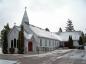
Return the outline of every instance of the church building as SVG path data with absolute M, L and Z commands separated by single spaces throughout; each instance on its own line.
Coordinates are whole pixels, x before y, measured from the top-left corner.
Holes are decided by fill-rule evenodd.
M 33 25 L 29 24 L 29 20 L 26 9 L 25 10 L 22 21 L 20 26 L 18 26 L 14 25 L 14 26 L 10 31 L 8 35 L 8 52 L 10 48 L 14 48 L 15 49 L 15 53 L 19 52 L 18 51 L 18 45 L 19 41 L 18 43 L 19 33 L 22 29 L 23 30 L 24 36 L 24 44 L 23 42 L 24 46 L 24 52 L 25 54 L 31 52 L 37 53 L 37 52 L 41 53 L 39 52 L 45 52 L 54 50 L 58 48 L 60 44 L 59 44 L 61 39 L 60 38 L 58 35 L 52 32 L 47 31 L 44 29 L 37 27 Z
M 80 37 L 82 32 L 80 31 L 66 32 L 59 32 L 55 33 L 48 31 L 46 31 L 46 30 L 39 27 L 37 27 L 33 25 L 29 24 L 29 20 L 26 9 L 25 9 L 21 24 L 22 25 L 18 26 L 14 25 L 14 26 L 10 31 L 8 34 L 8 50 L 10 53 L 9 49 L 12 48 L 14 48 L 15 52 L 14 50 L 14 53 L 18 53 L 18 49 L 19 45 L 24 44 L 23 45 L 24 53 L 27 54 L 32 52 L 33 53 L 39 53 L 43 52 L 41 53 L 54 50 L 61 46 L 65 47 L 68 45 L 66 45 L 68 42 L 69 36 L 72 36 L 73 40 L 73 46 L 77 47 L 78 46 L 79 46 L 78 42 L 79 38 Z M 20 35 L 20 31 L 22 35 L 21 37 Z M 22 39 L 19 40 L 20 37 Z M 20 44 L 19 43 L 20 40 Z M 21 47 L 20 48 L 21 50 Z

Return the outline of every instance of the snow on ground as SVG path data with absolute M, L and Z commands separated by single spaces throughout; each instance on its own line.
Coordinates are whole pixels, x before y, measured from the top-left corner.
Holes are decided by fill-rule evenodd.
M 0 64 L 16 64 L 17 62 L 17 61 L 5 60 L 0 59 Z
M 86 50 L 75 50 L 72 52 L 64 55 L 64 57 L 72 59 L 79 59 L 86 60 Z
M 24 55 L 24 57 L 34 57 L 35 56 L 40 57 L 44 57 L 49 55 L 53 55 L 63 53 L 65 53 L 72 50 L 70 49 L 67 49 L 63 50 L 57 50 L 45 53 L 41 54 L 29 55 Z

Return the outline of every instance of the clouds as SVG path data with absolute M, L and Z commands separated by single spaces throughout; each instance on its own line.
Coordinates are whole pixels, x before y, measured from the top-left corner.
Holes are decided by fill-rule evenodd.
M 86 17 L 85 19 L 86 15 L 86 0 L 2 0 L 0 3 L 0 22 L 4 22 L 0 24 L 2 27 L 0 29 L 8 22 L 9 22 L 11 27 L 13 26 L 14 22 L 16 22 L 18 26 L 21 22 L 22 16 L 24 12 L 24 7 L 27 6 L 27 11 L 29 18 L 31 24 L 38 26 L 42 28 L 46 28 L 46 27 L 50 28 L 51 31 L 58 31 L 58 28 L 61 27 L 64 29 L 65 29 L 67 19 L 70 18 L 72 20 L 76 30 L 84 30 L 86 26 L 85 27 L 86 21 L 85 23 Z
M 53 10 L 57 8 L 61 8 L 62 7 L 66 4 L 64 0 L 33 0 L 32 3 L 32 7 L 30 8 L 37 10 Z

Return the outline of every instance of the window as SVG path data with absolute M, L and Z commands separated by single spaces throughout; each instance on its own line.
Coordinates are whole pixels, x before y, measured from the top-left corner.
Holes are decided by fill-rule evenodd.
M 56 43 L 54 39 L 54 48 L 56 45 Z
M 49 48 L 49 40 L 47 40 L 47 45 Z
M 19 43 L 17 39 L 17 49 L 19 47 Z
M 13 40 L 11 40 L 11 48 L 13 48 Z
M 45 38 L 45 46 L 47 46 L 47 40 Z
M 49 46 L 51 46 L 51 41 L 49 39 Z
M 57 42 L 57 46 L 58 46 L 58 42 L 56 41 Z
M 53 44 L 53 48 L 54 46 L 54 40 L 52 42 Z
M 40 46 L 42 46 L 42 39 L 40 39 Z
M 14 39 L 14 47 L 16 47 L 16 39 Z
M 55 46 L 57 46 L 57 42 L 55 40 Z

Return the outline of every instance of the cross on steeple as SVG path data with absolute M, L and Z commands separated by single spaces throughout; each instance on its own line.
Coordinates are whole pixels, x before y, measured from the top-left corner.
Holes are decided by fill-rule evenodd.
M 25 7 L 25 11 L 27 9 L 26 5 Z
M 14 26 L 16 26 L 16 23 L 14 21 Z

